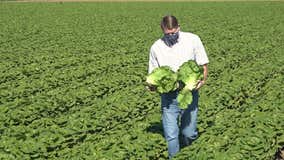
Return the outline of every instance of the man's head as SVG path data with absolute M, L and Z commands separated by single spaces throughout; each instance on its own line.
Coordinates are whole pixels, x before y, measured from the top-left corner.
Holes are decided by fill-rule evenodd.
M 161 22 L 161 28 L 163 31 L 164 35 L 162 39 L 167 46 L 170 47 L 171 47 L 177 43 L 178 43 L 179 33 L 179 25 L 177 20 L 176 17 L 175 17 L 171 15 L 164 16 Z
M 171 34 L 175 33 L 179 31 L 179 26 L 178 21 L 176 17 L 171 15 L 168 15 L 163 17 L 160 26 L 161 24 L 161 28 L 165 35 L 166 34 Z

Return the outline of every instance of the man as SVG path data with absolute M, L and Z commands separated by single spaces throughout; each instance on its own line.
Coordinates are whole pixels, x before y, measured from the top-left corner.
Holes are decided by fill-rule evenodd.
M 172 70 L 176 72 L 181 65 L 189 60 L 195 60 L 197 64 L 203 66 L 204 70 L 203 79 L 199 80 L 194 91 L 192 91 L 193 97 L 193 102 L 189 105 L 187 109 L 179 109 L 177 102 L 177 98 L 178 90 L 161 95 L 162 120 L 164 132 L 165 139 L 167 140 L 169 157 L 171 159 L 180 149 L 179 137 L 179 133 L 181 130 L 182 144 L 185 145 L 190 145 L 192 141 L 196 139 L 198 135 L 197 128 L 198 97 L 198 89 L 205 84 L 208 72 L 207 65 L 209 61 L 203 45 L 200 39 L 197 35 L 187 32 L 180 31 L 180 28 L 176 17 L 170 15 L 162 18 L 161 24 L 161 28 L 164 34 L 162 38 L 158 40 L 151 46 L 149 60 L 149 68 L 148 72 L 151 73 L 153 69 L 162 66 L 169 66 Z M 156 89 L 153 87 L 149 87 L 149 90 L 153 91 Z M 181 121 L 179 126 L 179 116 Z

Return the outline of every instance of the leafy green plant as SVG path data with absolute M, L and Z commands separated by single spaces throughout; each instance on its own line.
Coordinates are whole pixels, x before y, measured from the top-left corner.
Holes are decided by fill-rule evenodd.
M 119 159 L 168 160 L 167 145 L 162 134 L 159 96 L 144 92 L 143 84 L 147 71 L 149 46 L 162 34 L 158 24 L 160 13 L 171 12 L 179 19 L 181 30 L 195 33 L 200 36 L 210 59 L 208 81 L 200 93 L 198 127 L 200 137 L 190 146 L 183 148 L 174 159 L 195 159 L 200 160 L 215 159 L 250 160 L 261 159 L 265 160 L 272 159 L 277 149 L 284 144 L 284 129 L 283 52 L 283 24 L 279 20 L 284 19 L 284 4 L 280 2 L 227 2 L 213 3 L 209 2 L 195 3 L 188 2 L 168 3 L 92 3 L 1 3 L 0 8 L 0 146 L 0 159 L 10 160 L 25 159 L 97 159 L 102 160 Z
M 146 81 L 149 85 L 152 85 L 156 87 L 158 93 L 167 93 L 176 89 L 177 87 L 177 76 L 174 71 L 172 71 L 170 67 L 166 66 L 163 66 L 156 68 L 147 76 Z
M 179 107 L 183 109 L 187 108 L 188 105 L 191 104 L 192 100 L 192 91 L 195 89 L 198 82 L 202 77 L 203 73 L 203 68 L 199 66 L 198 66 L 196 62 L 192 60 L 189 61 L 185 62 L 180 66 L 180 67 L 177 72 L 178 77 L 177 79 L 184 84 L 184 86 L 178 95 L 177 100 L 179 104 Z

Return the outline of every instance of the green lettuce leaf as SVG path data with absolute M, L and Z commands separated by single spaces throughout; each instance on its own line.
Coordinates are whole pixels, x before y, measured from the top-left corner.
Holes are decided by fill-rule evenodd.
M 184 83 L 184 88 L 179 92 L 177 100 L 180 108 L 185 109 L 186 109 L 188 105 L 192 103 L 192 90 L 194 90 L 198 81 L 199 80 L 203 78 L 203 68 L 199 66 L 198 65 L 195 61 L 191 60 L 189 60 L 181 65 L 177 72 L 178 80 Z
M 148 85 L 152 85 L 157 87 L 157 92 L 160 93 L 166 93 L 172 91 L 176 89 L 177 76 L 175 72 L 171 70 L 171 68 L 167 66 L 161 66 L 163 67 L 155 68 L 146 78 L 146 83 L 147 81 Z

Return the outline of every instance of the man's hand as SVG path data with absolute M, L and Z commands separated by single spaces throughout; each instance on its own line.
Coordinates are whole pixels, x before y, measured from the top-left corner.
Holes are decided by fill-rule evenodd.
M 197 91 L 199 89 L 204 85 L 207 78 L 208 72 L 208 68 L 207 64 L 204 64 L 203 67 L 203 80 L 198 80 L 198 81 L 195 88 Z
M 201 88 L 205 83 L 205 80 L 198 80 L 197 84 L 195 89 L 197 90 Z
M 147 84 L 146 89 L 152 92 L 156 91 L 157 90 L 156 86 L 152 85 L 148 85 Z

